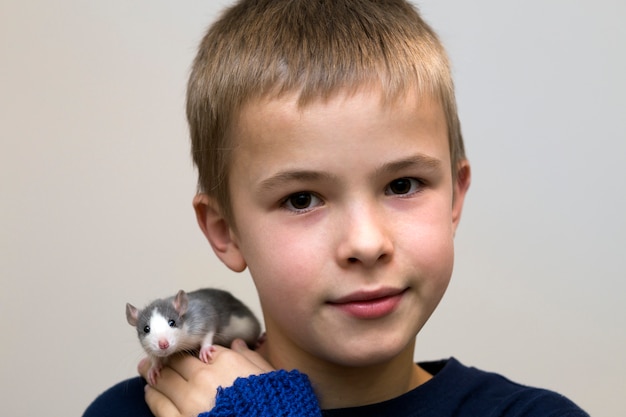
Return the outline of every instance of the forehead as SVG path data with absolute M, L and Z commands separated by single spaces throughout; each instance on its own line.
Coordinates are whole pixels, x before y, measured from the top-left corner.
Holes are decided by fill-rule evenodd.
M 345 146 L 391 146 L 400 138 L 415 138 L 415 145 L 437 145 L 440 160 L 450 160 L 446 117 L 440 102 L 427 95 L 421 95 L 410 91 L 403 95 L 389 99 L 378 88 L 364 88 L 356 91 L 341 91 L 328 98 L 320 98 L 301 104 L 297 93 L 284 94 L 278 97 L 266 97 L 250 100 L 241 107 L 231 131 L 231 139 L 235 156 L 245 153 L 253 160 L 254 156 L 274 151 L 278 153 L 286 151 L 291 147 L 306 147 L 311 152 L 318 147 L 328 151 L 335 147 L 338 151 Z M 342 154 L 329 154 L 328 158 L 340 158 Z M 374 141 L 373 139 L 384 135 L 386 141 Z

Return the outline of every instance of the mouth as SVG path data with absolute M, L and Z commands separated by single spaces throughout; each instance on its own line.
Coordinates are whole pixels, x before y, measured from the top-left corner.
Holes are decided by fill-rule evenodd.
M 153 356 L 160 357 L 164 358 L 165 357 L 169 356 L 172 352 L 169 350 L 163 351 L 165 350 L 157 349 L 151 349 L 150 352 Z
M 408 289 L 383 289 L 375 291 L 361 291 L 355 292 L 328 303 L 331 306 L 354 318 L 363 319 L 375 319 L 384 317 L 392 313 L 399 305 Z

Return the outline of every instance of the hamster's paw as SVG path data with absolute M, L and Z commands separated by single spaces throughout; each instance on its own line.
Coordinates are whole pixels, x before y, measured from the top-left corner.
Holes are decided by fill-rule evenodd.
M 160 372 L 162 368 L 162 366 L 158 365 L 153 365 L 149 370 L 147 375 L 148 381 L 148 383 L 153 387 L 156 383 L 157 378 L 160 376 Z
M 210 346 L 203 346 L 200 351 L 199 355 L 199 359 L 203 361 L 204 363 L 208 363 L 212 360 L 213 356 L 213 352 L 214 353 L 216 349 L 213 345 L 208 345 Z

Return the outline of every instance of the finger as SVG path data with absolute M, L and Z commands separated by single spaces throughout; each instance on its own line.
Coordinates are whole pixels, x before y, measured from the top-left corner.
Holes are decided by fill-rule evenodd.
M 168 365 L 168 366 L 180 375 L 184 379 L 188 381 L 198 372 L 206 367 L 208 365 L 203 362 L 196 356 L 188 355 L 180 355 L 173 358 L 172 357 Z M 212 362 L 214 361 L 218 353 L 218 348 L 213 354 L 213 358 Z
M 181 413 L 178 409 L 173 402 L 170 401 L 167 397 L 157 390 L 146 384 L 145 395 L 145 399 L 148 406 L 153 414 L 157 417 L 180 417 Z
M 166 389 L 176 390 L 184 387 L 187 381 L 177 370 L 168 365 L 163 367 L 158 378 L 154 387 L 155 388 L 162 392 Z
M 147 376 L 149 370 L 151 366 L 151 361 L 147 358 L 143 358 L 138 364 L 137 369 L 139 374 L 146 380 L 148 380 Z
M 250 350 L 245 342 L 241 339 L 235 339 L 231 345 L 231 349 L 245 357 L 247 360 L 256 366 L 263 372 L 269 372 L 274 370 L 273 366 L 267 361 L 262 357 L 260 353 L 256 351 Z
M 193 415 L 197 415 L 201 412 L 212 409 L 214 402 L 214 398 L 209 394 L 216 391 L 217 385 L 212 382 L 213 373 L 203 373 L 197 372 L 193 375 L 201 375 L 200 379 L 195 377 L 190 380 L 185 379 L 178 371 L 172 368 L 171 363 L 162 368 L 161 372 L 154 385 L 149 385 L 147 389 L 153 396 L 154 405 L 150 407 L 158 408 L 162 412 L 173 407 L 177 409 L 179 413 L 173 416 L 181 415 L 188 416 Z M 200 368 L 199 371 L 207 371 L 208 365 L 188 355 L 184 357 L 175 358 L 174 363 L 197 363 Z M 161 415 L 165 416 L 168 414 L 164 413 Z M 171 405 L 167 404 L 169 401 Z

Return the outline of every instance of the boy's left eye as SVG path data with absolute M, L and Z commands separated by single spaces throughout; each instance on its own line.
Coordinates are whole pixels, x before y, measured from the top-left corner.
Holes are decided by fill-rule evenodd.
M 405 177 L 403 178 L 399 178 L 392 181 L 386 186 L 385 194 L 390 195 L 409 195 L 419 191 L 421 186 L 422 185 L 420 181 L 414 178 Z

